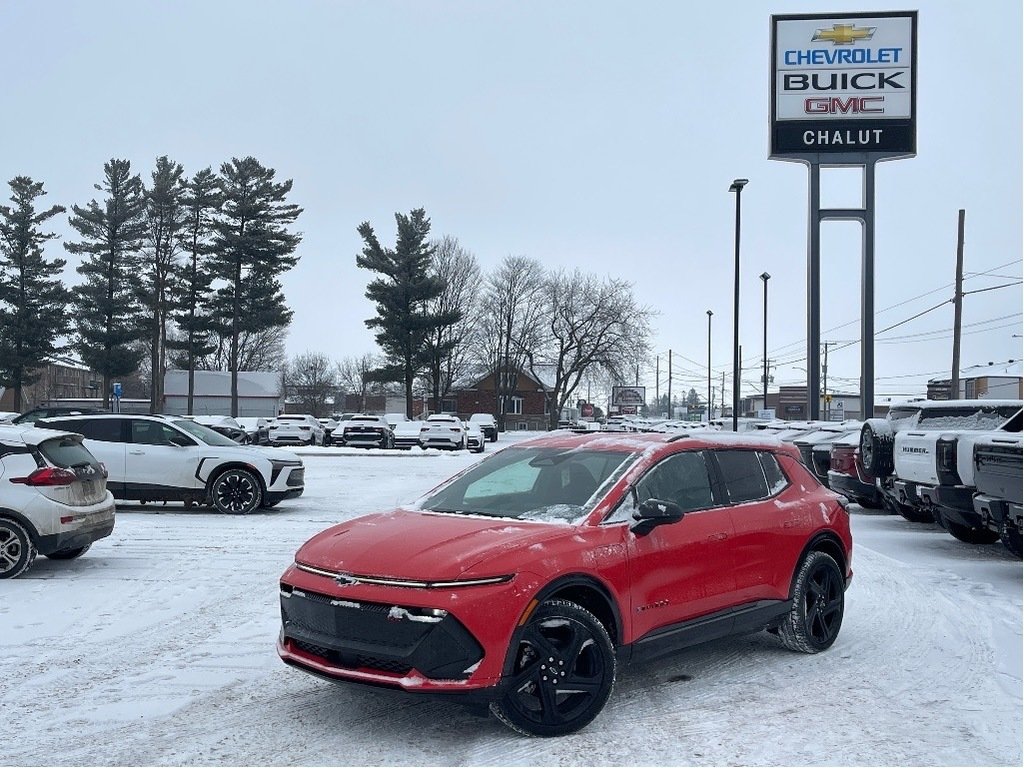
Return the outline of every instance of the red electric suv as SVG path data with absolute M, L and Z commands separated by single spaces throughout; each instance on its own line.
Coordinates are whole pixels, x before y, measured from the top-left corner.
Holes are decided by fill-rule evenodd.
M 282 624 L 277 649 L 284 662 L 321 677 L 417 692 L 460 696 L 464 701 L 486 703 L 501 721 L 526 735 L 553 736 L 577 731 L 596 717 L 612 692 L 617 666 L 728 635 L 771 630 L 791 649 L 812 654 L 830 647 L 839 633 L 851 570 L 852 542 L 846 506 L 802 465 L 796 448 L 771 438 L 751 436 L 575 433 L 561 431 L 511 446 L 466 469 L 409 507 L 359 518 L 324 530 L 301 547 L 280 581 Z

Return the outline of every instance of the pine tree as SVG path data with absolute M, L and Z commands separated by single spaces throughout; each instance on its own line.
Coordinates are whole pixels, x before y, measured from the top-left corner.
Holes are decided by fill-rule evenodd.
M 67 306 L 71 296 L 59 277 L 66 262 L 62 259 L 45 260 L 42 245 L 58 236 L 40 231 L 41 224 L 66 210 L 63 206 L 55 205 L 43 211 L 36 211 L 36 200 L 46 194 L 41 183 L 23 175 L 10 180 L 12 206 L 0 206 L 0 384 L 11 387 L 14 393 L 13 408 L 20 411 L 22 407 L 22 387 L 39 380 L 41 369 L 48 357 L 59 351 L 58 339 L 67 334 L 69 326 Z
M 208 260 L 211 253 L 210 237 L 215 217 L 221 201 L 217 178 L 209 167 L 198 172 L 186 186 L 181 204 L 185 212 L 185 221 L 179 233 L 179 245 L 186 254 L 186 262 L 179 272 L 171 293 L 172 299 L 171 316 L 184 336 L 179 340 L 167 340 L 168 348 L 182 351 L 188 374 L 187 413 L 193 413 L 196 360 L 214 351 L 215 345 L 210 342 L 214 322 L 211 317 L 212 277 Z
M 168 317 L 171 307 L 170 291 L 176 272 L 176 255 L 179 245 L 179 235 L 185 223 L 186 211 L 183 204 L 185 185 L 182 166 L 170 161 L 166 155 L 156 159 L 156 168 L 152 174 L 152 187 L 146 191 L 147 246 L 144 253 L 141 302 L 145 308 L 151 371 L 150 394 L 150 411 L 154 414 L 163 410 L 163 379 L 166 368 L 165 356 Z
M 104 182 L 94 187 L 107 195 L 102 205 L 93 199 L 84 207 L 74 206 L 69 222 L 82 238 L 80 242 L 63 244 L 68 251 L 86 257 L 77 270 L 86 280 L 74 289 L 78 325 L 75 346 L 83 362 L 103 376 L 104 406 L 109 408 L 112 379 L 135 372 L 145 351 L 138 344 L 144 330 L 143 310 L 139 303 L 142 248 L 146 234 L 145 197 L 142 179 L 137 175 L 131 176 L 129 160 L 112 159 L 104 165 Z
M 376 340 L 387 358 L 387 363 L 373 373 L 378 380 L 404 382 L 407 414 L 411 419 L 413 409 L 412 394 L 413 381 L 428 362 L 428 335 L 440 325 L 453 323 L 459 319 L 458 310 L 437 314 L 428 313 L 428 303 L 444 291 L 444 281 L 430 271 L 434 249 L 427 241 L 431 225 L 423 209 L 415 209 L 408 216 L 395 213 L 398 231 L 395 249 L 386 249 L 381 246 L 369 222 L 364 222 L 357 228 L 365 243 L 363 251 L 356 259 L 357 266 L 377 273 L 381 276 L 368 284 L 365 295 L 377 305 L 378 316 L 365 321 L 367 328 L 377 328 Z
M 231 416 L 238 416 L 239 337 L 242 333 L 263 331 L 288 325 L 292 313 L 286 307 L 278 276 L 297 263 L 298 257 L 293 255 L 301 239 L 301 235 L 287 231 L 303 210 L 284 201 L 292 186 L 292 180 L 274 183 L 275 170 L 263 167 L 253 156 L 241 160 L 235 158 L 221 166 L 220 190 L 223 198 L 222 206 L 215 225 L 214 252 L 210 262 L 214 277 L 225 282 L 225 286 L 217 291 L 218 300 L 216 317 L 230 338 L 229 366 L 231 373 Z

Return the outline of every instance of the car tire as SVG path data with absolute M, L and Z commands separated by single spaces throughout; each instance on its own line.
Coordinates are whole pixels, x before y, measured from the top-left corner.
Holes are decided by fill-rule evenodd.
M 1018 559 L 1024 558 L 1024 541 L 1022 541 L 1022 533 L 1020 529 L 1005 520 L 1001 526 L 1000 535 L 1000 539 L 1008 551 Z
M 869 419 L 862 425 L 860 444 L 859 460 L 865 472 L 873 475 L 877 478 L 883 478 L 891 475 L 894 470 L 894 457 L 893 452 L 894 436 L 891 425 L 883 419 Z
M 218 511 L 227 514 L 249 514 L 261 505 L 263 495 L 259 479 L 251 471 L 240 468 L 230 468 L 218 475 L 211 487 L 211 495 L 214 505 Z
M 812 550 L 801 563 L 794 584 L 792 607 L 780 626 L 779 636 L 784 645 L 791 650 L 806 653 L 817 653 L 828 648 L 834 643 L 841 626 L 844 609 L 844 577 L 836 561 L 827 553 Z
M 1000 540 L 1000 534 L 987 528 L 973 528 L 969 526 L 954 522 L 945 517 L 943 521 L 945 529 L 955 538 L 965 543 L 972 544 L 992 544 Z
M 62 560 L 73 560 L 85 554 L 91 547 L 91 543 L 84 546 L 61 550 L 46 555 L 47 559 Z
M 920 509 L 908 504 L 900 502 L 894 502 L 898 514 L 908 521 L 916 523 L 931 523 L 935 522 L 935 517 L 932 511 L 928 509 Z
M 507 726 L 524 735 L 550 737 L 572 733 L 588 725 L 602 710 L 615 684 L 616 660 L 613 645 L 606 629 L 596 617 L 578 604 L 563 600 L 552 600 L 539 604 L 523 629 L 514 634 L 510 675 L 505 694 L 490 705 L 491 712 Z
M 17 521 L 7 518 L 0 518 L 0 579 L 9 579 L 18 577 L 31 566 L 37 555 L 37 551 L 26 529 Z

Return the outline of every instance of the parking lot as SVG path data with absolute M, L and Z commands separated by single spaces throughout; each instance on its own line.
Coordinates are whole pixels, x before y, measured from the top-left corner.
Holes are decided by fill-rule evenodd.
M 402 454 L 311 449 L 306 454 L 306 494 L 244 518 L 180 506 L 120 504 L 115 532 L 78 561 L 56 562 L 41 558 L 25 577 L 0 585 L 0 707 L 5 735 L 0 763 L 74 765 L 490 764 L 513 765 L 681 764 L 964 764 L 1017 765 L 1021 764 L 1021 565 L 1000 546 L 969 546 L 932 527 L 853 507 L 854 573 L 843 630 L 831 651 L 815 656 L 794 655 L 765 633 L 692 649 L 652 664 L 625 669 L 605 711 L 585 731 L 559 739 L 528 739 L 456 705 L 324 682 L 282 665 L 274 649 L 279 620 L 277 578 L 305 538 L 335 522 L 409 500 L 480 457 L 463 452 Z

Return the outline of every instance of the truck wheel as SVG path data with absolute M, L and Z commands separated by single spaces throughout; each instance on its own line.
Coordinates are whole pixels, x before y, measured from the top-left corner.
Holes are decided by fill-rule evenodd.
M 973 528 L 953 522 L 948 519 L 944 519 L 944 524 L 947 531 L 953 536 L 960 541 L 971 544 L 990 544 L 994 543 L 1000 539 L 1000 534 L 992 531 L 986 528 Z
M 1024 542 L 1022 542 L 1022 533 L 1020 529 L 1004 520 L 1001 528 L 1000 537 L 1007 550 L 1017 558 L 1021 560 L 1024 555 Z
M 894 437 L 891 425 L 883 419 L 867 419 L 862 427 L 860 443 L 860 461 L 865 472 L 873 475 L 877 478 L 883 478 L 892 474 L 894 467 L 893 447 Z
M 910 505 L 899 502 L 894 502 L 897 512 L 908 521 L 918 523 L 930 523 L 935 522 L 933 513 L 927 509 L 919 509 Z

